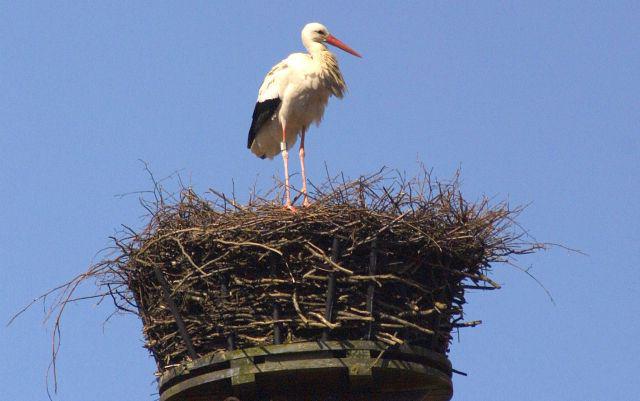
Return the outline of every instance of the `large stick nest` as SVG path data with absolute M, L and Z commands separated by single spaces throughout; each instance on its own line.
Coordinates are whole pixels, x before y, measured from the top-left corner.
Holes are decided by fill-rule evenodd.
M 240 348 L 273 343 L 277 331 L 285 342 L 306 341 L 324 338 L 343 340 L 375 339 L 391 345 L 408 343 L 422 346 L 444 354 L 448 351 L 452 330 L 480 323 L 462 321 L 466 289 L 492 289 L 500 287 L 487 276 L 493 262 L 509 262 L 515 255 L 533 252 L 542 246 L 528 241 L 513 219 L 521 209 L 511 210 L 506 203 L 492 205 L 486 198 L 470 203 L 461 196 L 457 178 L 448 183 L 433 182 L 427 173 L 412 179 L 385 171 L 355 181 L 331 180 L 313 191 L 314 204 L 294 213 L 271 201 L 254 195 L 245 206 L 213 190 L 206 200 L 187 188 L 169 200 L 158 190 L 154 201 L 145 203 L 151 215 L 147 226 L 140 231 L 128 230 L 115 240 L 116 254 L 98 264 L 80 278 L 94 277 L 120 310 L 136 313 L 142 318 L 146 345 L 156 359 L 159 371 L 194 357 L 186 345 L 190 340 L 197 355 L 228 349 L 230 344 Z M 329 276 L 335 278 L 335 298 L 327 302 Z M 179 331 L 177 320 L 183 320 L 188 339 Z

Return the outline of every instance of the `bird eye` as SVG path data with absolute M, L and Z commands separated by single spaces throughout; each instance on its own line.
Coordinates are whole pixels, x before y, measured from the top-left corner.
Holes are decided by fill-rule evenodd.
M 324 32 L 321 30 L 317 30 L 316 33 L 323 35 L 324 35 Z

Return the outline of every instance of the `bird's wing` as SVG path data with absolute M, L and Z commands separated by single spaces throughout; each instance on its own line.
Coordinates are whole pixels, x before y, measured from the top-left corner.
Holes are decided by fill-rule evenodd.
M 251 148 L 253 142 L 256 136 L 264 124 L 269 120 L 274 117 L 281 103 L 280 93 L 280 88 L 286 76 L 288 67 L 287 58 L 273 67 L 267 74 L 259 90 L 258 98 L 253 112 L 252 123 L 248 135 L 248 140 L 247 147 Z
M 279 97 L 280 95 L 280 90 L 287 78 L 287 74 L 289 73 L 290 56 L 277 64 L 267 73 L 258 93 L 258 102 Z
M 248 139 L 247 148 L 251 148 L 251 147 L 256 136 L 264 124 L 275 115 L 281 103 L 281 99 L 277 96 L 276 98 L 268 99 L 261 102 L 259 100 L 256 104 L 253 113 L 251 126 L 248 135 Z

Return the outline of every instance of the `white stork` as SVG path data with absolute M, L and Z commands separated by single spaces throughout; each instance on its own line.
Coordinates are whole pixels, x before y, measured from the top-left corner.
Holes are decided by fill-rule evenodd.
M 301 138 L 299 153 L 302 179 L 303 206 L 309 206 L 307 192 L 304 160 L 305 152 L 304 147 L 305 133 L 312 122 L 319 124 L 323 116 L 325 107 L 330 96 L 343 97 L 346 87 L 335 56 L 327 48 L 325 44 L 330 44 L 358 57 L 363 57 L 357 52 L 330 34 L 326 27 L 319 23 L 308 23 L 301 32 L 302 43 L 309 53 L 294 53 L 276 65 L 269 71 L 260 87 L 248 136 L 248 146 L 254 154 L 261 158 L 272 158 L 281 152 L 284 164 L 286 207 L 295 210 L 291 203 L 288 168 L 288 151 L 295 143 L 299 133 Z

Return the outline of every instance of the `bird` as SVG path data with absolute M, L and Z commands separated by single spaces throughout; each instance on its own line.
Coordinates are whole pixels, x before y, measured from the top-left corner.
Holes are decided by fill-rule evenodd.
M 296 210 L 291 201 L 288 168 L 288 152 L 300 136 L 299 156 L 301 169 L 303 204 L 304 208 L 310 205 L 307 194 L 305 166 L 305 135 L 312 122 L 317 125 L 321 122 L 328 99 L 332 96 L 342 98 L 347 89 L 335 55 L 328 50 L 327 43 L 357 57 L 363 56 L 332 35 L 324 24 L 313 22 L 305 25 L 301 32 L 301 40 L 308 53 L 293 53 L 273 67 L 267 74 L 259 90 L 248 135 L 247 147 L 258 157 L 271 159 L 281 152 L 284 165 L 285 187 L 285 207 L 295 212 Z

